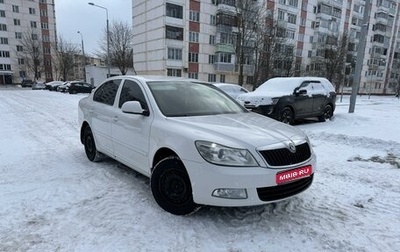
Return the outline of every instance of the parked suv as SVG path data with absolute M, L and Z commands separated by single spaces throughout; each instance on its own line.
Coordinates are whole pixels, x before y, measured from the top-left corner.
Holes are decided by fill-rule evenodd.
M 316 117 L 322 122 L 332 117 L 335 109 L 336 95 L 333 85 L 326 78 L 312 77 L 281 77 L 277 78 L 273 78 L 267 81 L 254 91 L 246 94 L 241 94 L 236 99 L 247 108 L 253 111 L 267 116 L 288 124 L 293 124 L 295 120 L 305 118 Z
M 106 80 L 89 95 L 79 101 L 79 112 L 80 139 L 89 160 L 98 161 L 102 154 L 113 158 L 150 178 L 150 186 L 154 199 L 164 210 L 177 215 L 186 215 L 195 211 L 202 205 L 224 206 L 229 207 L 258 205 L 285 199 L 301 193 L 311 185 L 316 167 L 316 158 L 307 136 L 300 130 L 255 113 L 251 113 L 212 84 L 200 82 L 196 80 L 170 77 L 116 76 Z

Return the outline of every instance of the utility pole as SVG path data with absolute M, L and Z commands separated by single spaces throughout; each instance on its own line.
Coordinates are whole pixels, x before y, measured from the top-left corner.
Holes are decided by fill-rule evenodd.
M 363 61 L 365 54 L 366 41 L 369 27 L 370 9 L 370 0 L 365 0 L 365 7 L 363 17 L 363 23 L 362 23 L 360 36 L 359 45 L 357 52 L 357 56 L 356 60 L 354 77 L 353 81 L 351 97 L 350 98 L 349 113 L 353 113 L 355 110 L 356 99 L 360 84 L 361 78 L 361 74 L 363 65 Z

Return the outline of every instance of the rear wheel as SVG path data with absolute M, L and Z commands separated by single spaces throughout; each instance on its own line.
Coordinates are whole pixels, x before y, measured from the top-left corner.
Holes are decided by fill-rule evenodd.
M 318 117 L 318 120 L 321 122 L 325 122 L 327 118 L 328 119 L 332 119 L 331 118 L 333 115 L 333 110 L 331 105 L 326 105 L 324 109 L 323 114 Z
M 288 107 L 287 107 L 282 110 L 281 115 L 280 121 L 287 124 L 293 124 L 294 122 L 294 114 L 292 110 Z
M 197 211 L 199 207 L 193 200 L 192 188 L 190 180 L 186 170 L 183 164 L 179 158 L 174 156 L 170 156 L 162 160 L 156 164 L 152 173 L 150 183 L 153 196 L 159 206 L 166 211 L 176 215 L 188 215 Z
M 89 126 L 85 128 L 84 132 L 84 136 L 83 138 L 84 142 L 85 152 L 87 156 L 90 161 L 96 162 L 100 160 L 101 155 L 97 150 L 94 138 L 90 127 Z

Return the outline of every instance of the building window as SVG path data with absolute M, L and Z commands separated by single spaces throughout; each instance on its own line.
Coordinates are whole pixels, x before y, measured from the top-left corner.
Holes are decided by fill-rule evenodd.
M 284 20 L 285 16 L 285 12 L 279 9 L 278 10 L 278 20 Z
M 51 49 L 48 47 L 44 47 L 43 49 L 43 53 L 46 54 L 51 54 Z
M 178 48 L 168 48 L 168 59 L 175 60 L 182 60 L 182 49 Z
M 176 27 L 167 25 L 166 28 L 166 38 L 171 39 L 179 40 L 183 40 L 183 28 Z
M 198 73 L 188 73 L 188 78 L 193 79 L 198 79 Z
M 297 9 L 298 5 L 298 0 L 288 0 L 288 5 L 294 7 L 296 7 Z
M 24 65 L 24 59 L 23 58 L 19 58 L 18 61 L 18 65 Z
M 189 19 L 190 21 L 199 22 L 200 20 L 200 13 L 195 11 L 190 11 L 189 15 Z
M 227 53 L 219 53 L 218 56 L 218 62 L 227 63 L 231 63 L 231 54 Z
M 293 14 L 288 13 L 288 23 L 296 24 L 296 22 L 297 16 Z
M 47 3 L 47 0 L 40 0 L 40 3 Z
M 15 38 L 18 39 L 22 39 L 22 33 L 20 32 L 15 32 Z
M 0 17 L 5 17 L 6 15 L 5 16 L 5 11 L 4 10 L 0 10 Z
M 33 21 L 31 21 L 30 24 L 31 24 L 31 28 L 37 28 L 37 22 Z
M 9 64 L 0 64 L 0 70 L 6 70 L 11 71 L 11 65 Z
M 19 75 L 21 78 L 25 78 L 26 76 L 26 72 L 24 71 L 19 71 Z
M 169 3 L 166 3 L 166 14 L 167 16 L 182 19 L 183 17 L 183 7 L 181 6 Z
M 41 23 L 41 28 L 44 29 L 49 29 L 49 27 L 48 23 Z
M 17 51 L 21 52 L 22 50 L 23 52 L 23 47 L 21 45 L 17 45 L 16 47 Z
M 50 42 L 50 36 L 48 35 L 44 35 L 42 36 L 43 42 Z
M 7 25 L 5 24 L 0 24 L 0 31 L 7 31 Z
M 49 16 L 48 15 L 47 10 L 40 10 L 40 16 L 45 17 Z
M 180 69 L 167 69 L 167 76 L 171 76 L 182 77 L 182 70 Z
M 10 52 L 8 51 L 0 51 L 0 57 L 7 58 L 11 57 L 10 56 Z
M 221 83 L 225 83 L 225 75 L 220 75 L 220 81 Z
M 216 82 L 216 75 L 214 74 L 208 74 L 208 82 Z
M 216 16 L 212 15 L 210 15 L 210 25 L 211 25 L 215 26 L 216 24 Z
M 209 44 L 213 45 L 214 43 L 215 45 L 215 36 L 214 35 L 210 35 L 209 40 Z
M 29 14 L 35 15 L 36 13 L 34 8 L 29 8 Z
M 198 43 L 199 41 L 199 33 L 197 32 L 189 32 L 189 41 L 192 42 Z
M 13 12 L 18 13 L 19 13 L 19 6 L 15 5 L 12 5 L 12 8 Z
M 191 62 L 198 62 L 198 53 L 194 53 L 190 52 L 188 55 L 188 61 Z
M 0 44 L 8 44 L 8 38 L 1 37 L 0 40 Z
M 234 38 L 233 40 L 233 35 L 230 33 L 221 32 L 219 35 L 220 40 L 220 44 L 233 44 Z
M 212 64 L 215 62 L 215 55 L 209 55 L 209 63 Z
M 249 84 L 253 84 L 254 80 L 254 77 L 252 76 L 247 76 L 246 79 L 246 83 Z
M 38 35 L 36 34 L 31 34 L 32 41 L 33 40 L 38 40 Z
M 16 26 L 20 26 L 21 24 L 19 19 L 15 19 L 13 20 L 14 22 L 15 27 Z

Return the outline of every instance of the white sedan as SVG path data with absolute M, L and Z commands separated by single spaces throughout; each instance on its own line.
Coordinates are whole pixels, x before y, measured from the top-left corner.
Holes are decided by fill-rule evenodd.
M 150 178 L 151 190 L 156 201 L 164 210 L 177 215 L 186 215 L 194 212 L 202 205 L 225 206 L 229 207 L 258 205 L 285 199 L 304 191 L 312 184 L 313 174 L 316 168 L 316 158 L 306 135 L 298 129 L 249 111 L 211 84 L 179 78 L 132 76 L 118 76 L 107 79 L 88 96 L 79 101 L 79 112 L 80 138 L 89 161 L 98 161 L 102 155 L 107 155 Z

